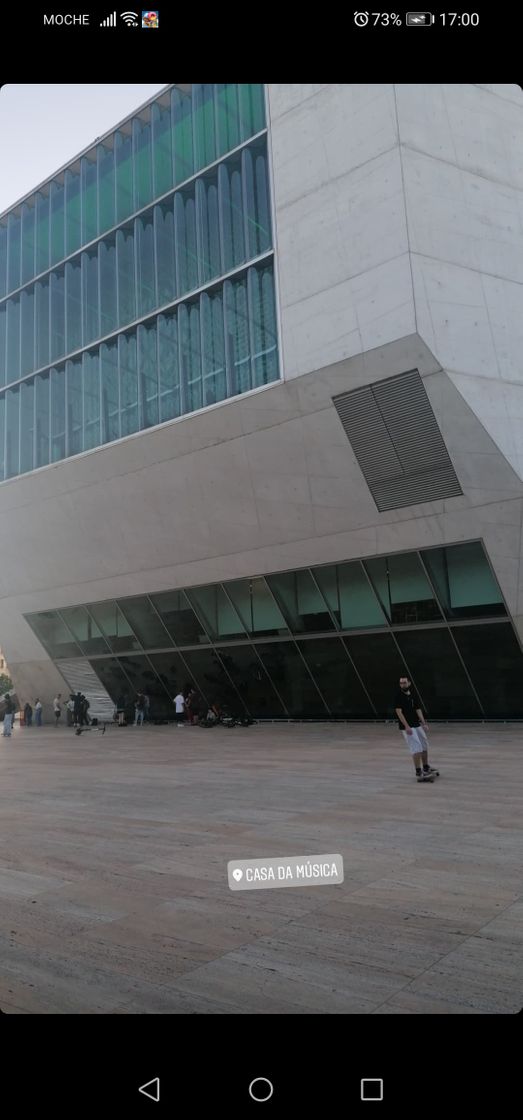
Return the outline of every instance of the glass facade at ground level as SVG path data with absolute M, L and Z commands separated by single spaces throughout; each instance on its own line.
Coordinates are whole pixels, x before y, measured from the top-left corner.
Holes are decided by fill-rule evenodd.
M 217 700 L 236 712 L 246 711 L 257 719 L 299 718 L 372 720 L 391 717 L 398 678 L 406 672 L 418 690 L 427 716 L 434 719 L 523 719 L 522 675 L 523 653 L 481 543 L 475 542 L 355 561 L 30 614 L 25 617 L 53 660 L 87 658 L 116 705 L 124 699 L 129 706 L 139 688 L 150 696 L 152 717 L 174 718 L 173 696 L 192 683 L 205 706 Z
M 207 85 L 171 88 L 0 220 L 0 480 L 11 478 L 274 381 L 279 377 L 269 179 L 263 85 Z

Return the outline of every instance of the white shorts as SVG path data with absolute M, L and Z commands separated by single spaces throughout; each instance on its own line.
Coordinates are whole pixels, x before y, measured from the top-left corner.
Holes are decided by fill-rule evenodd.
M 422 727 L 411 728 L 412 733 L 408 734 L 404 729 L 402 732 L 403 736 L 408 747 L 411 755 L 415 755 L 428 749 L 428 739 L 426 734 Z

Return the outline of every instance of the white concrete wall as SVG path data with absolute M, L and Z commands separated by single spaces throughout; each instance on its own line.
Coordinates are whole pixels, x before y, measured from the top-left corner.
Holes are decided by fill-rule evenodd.
M 523 479 L 523 92 L 517 85 L 396 85 L 269 86 L 269 93 L 284 376 L 289 379 L 418 332 L 519 475 Z
M 415 326 L 394 85 L 332 85 L 316 86 L 269 85 L 269 109 L 275 204 L 275 232 L 279 274 L 284 376 L 289 379 L 413 333 Z

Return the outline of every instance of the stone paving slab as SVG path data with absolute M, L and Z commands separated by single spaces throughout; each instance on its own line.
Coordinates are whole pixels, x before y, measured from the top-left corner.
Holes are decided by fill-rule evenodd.
M 432 755 L 443 776 L 432 785 L 418 786 L 402 739 L 393 725 L 285 724 L 234 730 L 162 727 L 108 729 L 105 736 L 75 736 L 66 728 L 16 729 L 10 741 L 0 740 L 0 1008 L 12 1014 L 313 1014 L 512 1014 L 523 1006 L 523 833 L 521 829 L 523 727 L 519 725 L 441 725 L 431 730 Z M 228 860 L 332 852 L 343 853 L 346 880 L 341 885 L 231 893 L 226 882 Z

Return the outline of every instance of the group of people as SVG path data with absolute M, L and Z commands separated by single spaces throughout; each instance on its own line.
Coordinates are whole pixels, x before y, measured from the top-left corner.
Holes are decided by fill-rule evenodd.
M 53 711 L 55 723 L 55 727 L 58 727 L 65 706 L 67 726 L 71 727 L 84 726 L 90 723 L 89 712 L 90 702 L 80 691 L 71 694 L 64 706 L 61 693 L 57 693 L 53 700 Z M 23 711 L 25 726 L 30 727 L 33 723 L 33 715 L 36 726 L 42 726 L 43 720 L 43 706 L 39 698 L 35 699 L 34 710 L 29 700 L 25 703 Z
M 17 709 L 15 704 L 11 696 L 6 696 L 4 702 L 3 737 L 11 737 L 11 734 Z M 31 726 L 33 722 L 33 714 L 34 714 L 36 726 L 42 726 L 42 718 L 43 706 L 39 698 L 36 698 L 34 709 L 28 701 L 23 708 L 24 721 L 26 726 Z

